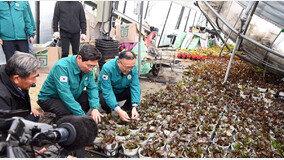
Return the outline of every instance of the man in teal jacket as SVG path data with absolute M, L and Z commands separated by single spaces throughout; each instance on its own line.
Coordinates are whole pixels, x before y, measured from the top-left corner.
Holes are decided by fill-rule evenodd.
M 111 113 L 111 109 L 115 110 L 123 121 L 130 121 L 129 115 L 123 110 L 131 110 L 131 115 L 132 113 L 131 119 L 136 120 L 139 116 L 136 108 L 139 106 L 140 102 L 141 88 L 140 90 L 139 78 L 137 69 L 135 65 L 136 57 L 134 53 L 130 51 L 125 51 L 120 53 L 119 57 L 109 61 L 109 62 L 105 63 L 100 74 L 98 81 L 99 90 L 100 94 L 100 102 L 101 106 L 107 113 Z M 120 108 L 117 102 L 122 100 L 126 100 L 125 104 Z
M 28 53 L 28 45 L 26 32 L 26 30 L 30 38 L 30 42 L 33 43 L 33 36 L 34 34 L 30 19 L 28 12 L 26 8 L 27 6 L 25 2 L 19 1 L 0 1 L 0 45 L 2 45 L 6 58 L 6 63 L 14 53 L 15 51 L 19 51 Z
M 98 61 L 101 57 L 101 53 L 92 45 L 85 45 L 79 52 L 79 54 L 73 56 L 60 59 L 52 68 L 49 74 L 42 87 L 38 96 L 38 103 L 41 108 L 46 112 L 51 112 L 56 114 L 57 119 L 67 115 L 84 115 L 91 107 L 92 111 L 91 115 L 93 119 L 98 123 L 101 119 L 102 116 L 98 110 L 99 108 L 99 104 L 98 89 L 94 79 L 92 70 L 98 63 Z M 84 89 L 86 86 L 86 92 Z

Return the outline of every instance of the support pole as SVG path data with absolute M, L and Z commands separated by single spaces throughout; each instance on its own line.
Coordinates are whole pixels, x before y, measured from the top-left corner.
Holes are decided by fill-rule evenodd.
M 127 1 L 124 1 L 124 5 L 123 12 L 121 13 L 125 14 L 126 7 L 127 3 Z M 120 23 L 122 26 L 123 21 L 122 23 L 122 19 Z
M 200 7 L 198 4 L 198 2 L 196 2 L 197 7 L 199 8 L 201 12 L 205 17 L 208 21 L 212 27 L 216 32 L 218 36 L 222 41 L 223 43 L 229 51 L 229 52 L 233 52 L 231 50 L 225 42 L 221 35 L 219 34 L 216 28 L 211 20 L 205 12 L 204 14 L 204 12 Z
M 138 75 L 140 75 L 141 65 L 141 36 L 142 28 L 143 12 L 143 7 L 144 1 L 141 1 L 140 7 L 139 22 L 139 36 L 138 45 L 139 43 L 138 48 Z
M 270 46 L 271 48 L 274 44 L 276 40 L 280 35 L 281 33 L 281 29 L 279 33 L 280 34 L 278 34 L 271 44 Z M 267 50 L 265 54 L 265 55 L 263 59 L 263 60 L 267 62 L 269 52 Z M 264 72 L 263 73 L 263 77 L 265 77 L 266 69 L 267 69 L 267 65 L 265 65 Z
M 201 27 L 200 25 L 199 25 L 202 14 L 201 13 L 197 21 L 196 25 L 200 26 Z
M 195 21 L 197 12 L 196 10 L 195 13 L 194 18 L 192 26 L 194 26 Z
M 186 19 L 186 24 L 184 28 L 184 32 L 186 32 L 186 30 L 189 18 L 191 10 L 190 8 L 189 10 L 187 20 Z
M 103 1 L 103 8 L 102 19 L 101 32 L 100 38 L 103 38 L 104 36 L 104 22 L 105 10 L 106 4 L 105 3 L 107 2 Z
M 161 36 L 158 43 L 158 48 L 159 48 L 161 40 L 163 36 L 164 31 L 168 18 L 172 5 L 172 1 L 170 4 L 166 18 L 162 31 Z
M 237 38 L 237 41 L 232 54 L 230 59 L 226 73 L 225 78 L 223 83 L 225 83 L 227 80 L 228 76 L 231 66 L 236 50 L 238 50 L 239 47 L 242 41 L 242 37 L 240 37 L 240 34 L 244 33 L 247 29 L 250 21 L 252 17 L 252 15 L 253 15 L 258 3 L 252 2 L 249 3 L 252 5 L 247 6 L 250 8 L 246 8 L 246 9 L 245 13 L 241 19 L 242 20 L 242 24 L 244 24 L 244 22 L 246 19 L 248 12 L 248 10 L 251 10 L 252 6 L 253 6 L 253 9 L 251 13 L 248 21 L 246 25 L 245 26 L 242 26 Z M 254 3 L 254 7 L 252 4 L 252 3 Z M 244 27 L 244 31 L 243 28 L 243 27 Z
M 247 23 L 244 27 L 243 35 L 245 35 L 249 26 L 250 23 L 253 15 L 257 7 L 258 3 L 258 1 L 253 2 L 252 0 L 249 4 L 249 7 L 251 7 L 250 10 L 252 7 L 252 10 L 247 21 Z M 241 46 L 243 39 L 241 39 L 240 45 L 239 48 Z
M 255 45 L 275 55 L 281 58 L 284 58 L 284 55 L 281 54 L 273 50 L 272 49 L 265 46 L 255 41 L 244 35 L 240 34 L 240 38 L 241 37 L 245 39 Z M 217 17 L 231 30 L 236 34 L 238 34 L 238 31 L 235 29 L 224 20 L 210 5 L 208 2 L 204 1 L 203 2 Z
M 225 78 L 223 83 L 225 83 L 226 82 L 228 77 L 229 71 L 231 67 L 232 62 L 236 51 L 240 43 L 240 39 L 241 40 L 239 36 L 238 35 L 237 41 L 232 54 L 230 58 L 230 59 L 226 73 Z
M 238 17 L 233 27 L 235 28 L 235 27 L 239 20 L 244 10 L 243 8 L 240 14 L 239 15 L 239 19 Z M 227 38 L 226 38 L 225 42 L 226 44 L 228 40 L 233 32 L 231 29 L 230 33 L 229 33 Z M 224 44 L 219 54 L 219 57 L 221 57 L 221 54 L 225 46 Z
M 147 1 L 146 11 L 145 12 L 144 19 L 146 19 L 147 14 L 149 6 L 150 1 Z
M 110 15 L 109 22 L 109 28 L 107 36 L 107 39 L 111 39 L 110 34 L 112 27 L 112 15 L 114 14 L 112 14 L 114 7 L 113 6 L 114 2 L 112 1 L 110 1 L 110 10 L 108 11 Z
M 35 8 L 36 12 L 36 20 L 37 34 L 36 43 L 39 44 L 40 42 L 40 1 L 35 1 L 35 5 L 36 9 Z
M 125 14 L 126 7 L 127 3 L 127 1 L 124 2 L 123 14 Z
M 182 7 L 182 8 L 179 15 L 175 28 L 175 29 L 179 29 L 182 18 L 184 11 L 185 7 Z

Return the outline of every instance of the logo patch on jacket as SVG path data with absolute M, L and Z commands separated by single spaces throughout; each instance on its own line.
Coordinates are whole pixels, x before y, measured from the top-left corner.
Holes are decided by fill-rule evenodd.
M 103 75 L 103 79 L 106 80 L 108 80 L 108 75 Z
M 68 80 L 67 76 L 60 76 L 60 82 L 67 82 L 67 78 Z
M 133 77 L 130 75 L 128 75 L 127 78 L 130 79 Z

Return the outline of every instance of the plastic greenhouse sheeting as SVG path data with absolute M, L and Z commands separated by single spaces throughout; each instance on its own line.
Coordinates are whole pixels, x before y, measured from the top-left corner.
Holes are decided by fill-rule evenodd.
M 284 1 L 259 1 L 258 5 L 256 9 L 255 14 L 264 19 L 272 23 L 280 28 L 284 28 Z M 247 6 L 249 3 L 249 1 L 236 1 L 243 7 L 247 7 Z
M 178 36 L 176 38 L 175 42 L 173 46 L 173 48 L 180 48 L 187 34 L 188 33 L 181 32 L 183 33 L 178 34 Z
M 191 42 L 194 35 L 190 32 L 188 32 L 185 38 L 182 43 L 181 48 L 182 49 L 186 49 Z
M 149 73 L 151 69 L 151 64 L 149 63 L 143 63 L 143 60 L 146 56 L 147 47 L 144 45 L 144 41 L 142 39 L 141 44 L 141 62 L 140 75 L 143 75 Z M 140 43 L 137 43 L 133 48 L 131 51 L 135 53 L 137 56 L 138 54 L 138 44 Z M 136 58 L 136 66 L 138 66 L 138 58 Z
M 197 48 L 199 43 L 200 37 L 198 36 L 194 36 L 192 39 L 192 40 L 188 46 L 187 49 L 190 50 Z

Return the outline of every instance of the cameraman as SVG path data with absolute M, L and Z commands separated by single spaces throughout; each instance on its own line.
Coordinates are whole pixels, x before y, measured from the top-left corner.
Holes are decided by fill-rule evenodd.
M 39 121 L 39 112 L 31 107 L 30 99 L 28 91 L 32 85 L 36 83 L 36 79 L 39 75 L 39 69 L 40 65 L 36 58 L 32 55 L 27 53 L 17 52 L 8 60 L 7 64 L 0 67 L 0 109 L 5 110 L 15 110 L 20 109 L 32 111 L 30 115 L 20 115 L 28 120 L 35 121 Z

